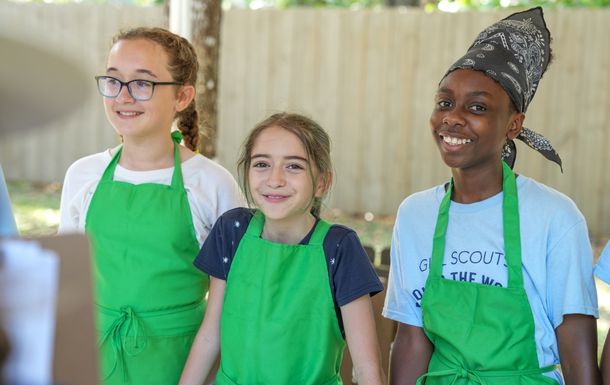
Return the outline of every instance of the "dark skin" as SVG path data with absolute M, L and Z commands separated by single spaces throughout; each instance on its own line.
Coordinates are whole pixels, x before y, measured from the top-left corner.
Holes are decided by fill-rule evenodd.
M 513 139 L 520 133 L 525 116 L 515 110 L 508 95 L 500 85 L 481 72 L 469 70 L 456 70 L 447 75 L 440 84 L 435 99 L 435 108 L 430 117 L 432 133 L 443 160 L 451 169 L 454 182 L 452 201 L 463 203 L 474 203 L 488 198 L 502 191 L 501 149 L 507 139 Z M 560 356 L 561 366 L 566 385 L 601 385 L 601 380 L 596 357 L 597 348 L 596 321 L 594 317 L 578 314 L 564 315 L 563 321 L 555 330 Z M 434 348 L 421 327 L 399 324 L 393 347 L 390 366 L 390 385 L 414 385 L 419 377 L 426 372 Z M 610 359 L 610 345 L 606 356 Z M 610 385 L 609 376 L 606 384 Z M 610 368 L 606 369 L 610 375 Z
M 564 316 L 563 322 L 555 331 L 559 347 L 561 368 L 566 385 L 597 385 L 602 384 L 601 377 L 597 365 L 597 343 L 596 320 L 591 316 L 576 314 L 569 314 Z M 390 361 L 390 385 L 414 385 L 419 377 L 426 372 L 434 347 L 425 334 L 422 328 L 400 323 L 395 338 Z M 604 367 L 604 355 L 602 355 L 602 371 L 606 374 L 610 375 L 608 363 Z M 608 357 L 610 346 L 607 342 L 604 348 L 604 354 Z M 604 385 L 610 384 L 610 377 L 605 376 Z
M 610 385 L 610 338 L 607 337 L 605 341 L 602 353 L 601 360 L 601 372 L 603 380 L 603 385 Z M 608 333 L 608 336 L 610 336 L 610 329 Z
M 396 335 L 392 347 L 390 359 L 389 380 L 389 385 L 414 385 L 419 377 L 427 371 L 428 366 L 434 347 L 425 334 L 422 328 L 401 323 L 399 323 Z

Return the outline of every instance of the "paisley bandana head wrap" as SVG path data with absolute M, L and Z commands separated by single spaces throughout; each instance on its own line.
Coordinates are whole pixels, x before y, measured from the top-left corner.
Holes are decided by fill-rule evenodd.
M 515 13 L 481 31 L 464 56 L 459 59 L 450 67 L 445 76 L 456 69 L 468 69 L 481 71 L 501 85 L 507 93 L 518 111 L 524 113 L 532 100 L 541 79 L 549 63 L 551 55 L 550 44 L 551 36 L 544 20 L 542 8 L 538 7 L 521 12 Z M 548 140 L 538 133 L 524 127 L 518 138 L 550 160 L 562 167 L 561 159 Z M 508 140 L 503 149 L 502 158 L 513 168 L 516 157 L 516 146 L 512 140 Z

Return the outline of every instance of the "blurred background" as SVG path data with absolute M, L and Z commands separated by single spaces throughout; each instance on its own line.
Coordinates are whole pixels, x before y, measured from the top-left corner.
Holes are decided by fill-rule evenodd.
M 14 130 L 0 136 L 0 161 L 6 175 L 18 225 L 23 236 L 52 235 L 57 229 L 60 188 L 66 168 L 77 158 L 117 145 L 118 138 L 106 119 L 92 76 L 103 73 L 111 38 L 119 29 L 142 25 L 167 27 L 195 42 L 203 65 L 198 88 L 203 141 L 201 151 L 235 173 L 236 157 L 244 136 L 257 122 L 276 111 L 289 110 L 305 114 L 320 122 L 331 136 L 336 175 L 334 188 L 326 202 L 325 217 L 356 228 L 364 244 L 372 247 L 378 258 L 389 245 L 394 214 L 400 202 L 409 194 L 445 181 L 450 174 L 439 158 L 427 126 L 436 86 L 447 67 L 462 54 L 483 27 L 523 7 L 542 5 L 553 37 L 554 59 L 527 114 L 525 125 L 547 136 L 564 160 L 564 172 L 518 142 L 516 171 L 554 187 L 572 198 L 587 218 L 595 259 L 610 236 L 610 78 L 609 72 L 610 0 L 454 0 L 429 1 L 421 0 L 85 0 L 0 1 L 0 34 L 56 53 L 80 67 L 90 81 L 83 101 L 70 113 L 35 130 Z M 610 325 L 610 293 L 605 284 L 598 284 L 602 316 L 598 323 L 601 344 Z M 37 85 L 26 72 L 12 75 L 34 91 Z M 53 98 L 70 100 L 59 86 Z

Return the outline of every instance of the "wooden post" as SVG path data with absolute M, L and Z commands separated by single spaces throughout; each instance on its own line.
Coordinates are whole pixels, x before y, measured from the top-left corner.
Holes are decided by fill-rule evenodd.
M 209 158 L 214 158 L 216 154 L 217 128 L 218 69 L 219 65 L 220 30 L 222 11 L 220 0 L 192 0 L 192 41 L 198 55 L 200 65 L 197 88 L 197 97 L 196 101 L 199 115 L 201 138 L 199 145 L 199 152 Z

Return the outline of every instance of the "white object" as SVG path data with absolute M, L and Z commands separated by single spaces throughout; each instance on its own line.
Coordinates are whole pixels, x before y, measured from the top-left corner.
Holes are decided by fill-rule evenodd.
M 58 286 L 59 260 L 55 253 L 41 248 L 35 241 L 19 240 L 5 240 L 0 243 L 0 323 L 7 335 L 10 343 L 10 352 L 2 374 L 3 382 L 18 385 L 46 385 L 52 383 L 53 348 L 55 331 L 55 306 Z

